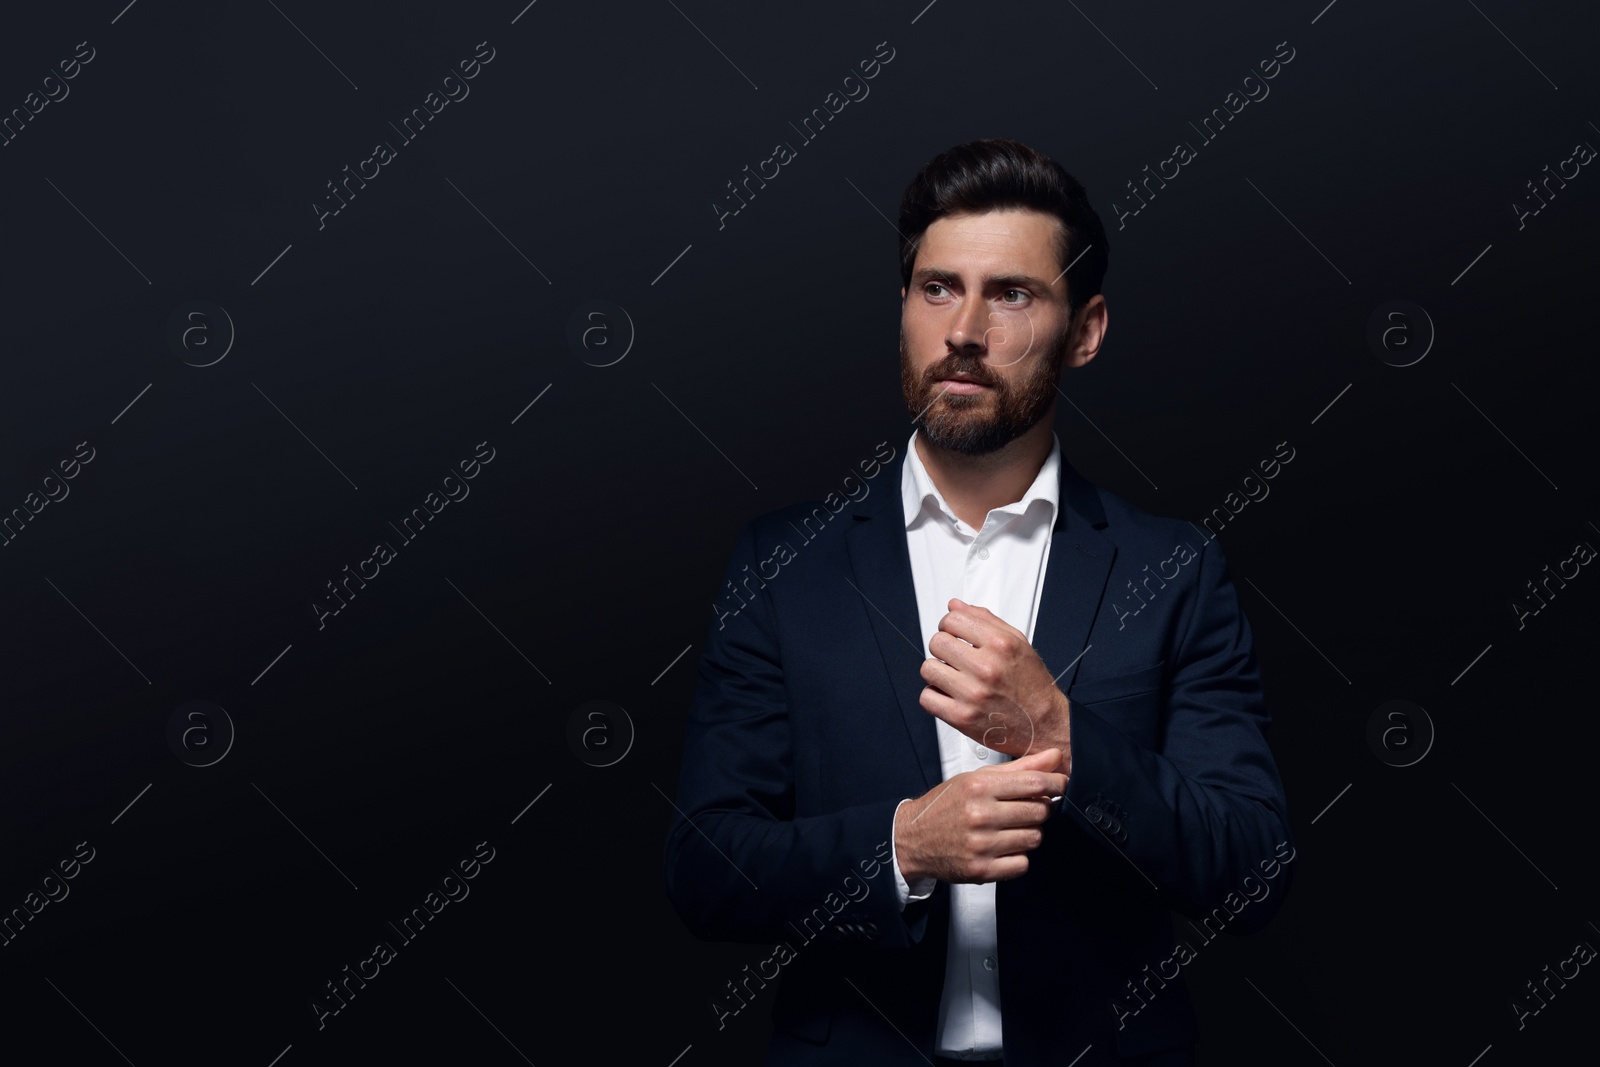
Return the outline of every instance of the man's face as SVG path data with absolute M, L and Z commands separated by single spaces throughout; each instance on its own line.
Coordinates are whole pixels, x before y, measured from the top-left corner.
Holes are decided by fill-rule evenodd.
M 968 454 L 991 453 L 1027 431 L 1053 410 L 1056 385 L 1070 344 L 1066 284 L 1056 242 L 1061 222 L 1053 216 L 1025 208 L 940 217 L 926 229 L 916 256 L 909 289 L 903 289 L 900 353 L 902 390 L 914 424 L 933 445 Z

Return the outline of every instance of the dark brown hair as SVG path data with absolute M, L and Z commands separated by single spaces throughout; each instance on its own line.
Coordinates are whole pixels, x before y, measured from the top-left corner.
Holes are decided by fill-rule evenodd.
M 1056 251 L 1061 267 L 1074 263 L 1067 275 L 1069 309 L 1075 311 L 1100 290 L 1108 262 L 1108 242 L 1101 220 L 1088 201 L 1083 185 L 1057 162 L 1019 142 L 1006 139 L 984 139 L 953 146 L 926 162 L 905 190 L 899 214 L 901 272 L 904 285 L 909 289 L 915 256 L 924 232 L 933 221 L 946 215 L 1023 207 L 1053 215 L 1063 223 Z

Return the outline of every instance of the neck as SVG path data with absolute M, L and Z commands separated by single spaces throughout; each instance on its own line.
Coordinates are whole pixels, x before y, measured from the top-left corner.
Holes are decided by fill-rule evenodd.
M 981 529 L 989 510 L 1019 501 L 1037 477 L 1053 445 L 1053 418 L 1045 417 L 1022 435 L 996 451 L 977 455 L 956 452 L 934 445 L 919 431 L 914 442 L 919 456 L 933 482 L 957 516 L 974 529 Z

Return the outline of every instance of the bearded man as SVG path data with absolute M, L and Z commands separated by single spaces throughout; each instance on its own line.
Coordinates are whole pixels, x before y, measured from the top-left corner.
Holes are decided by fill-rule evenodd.
M 1084 479 L 1067 462 L 1053 428 L 1062 371 L 1088 365 L 1106 338 L 1106 234 L 1081 185 L 1056 162 L 1015 141 L 986 140 L 955 146 L 926 163 L 907 188 L 900 212 L 900 379 L 913 433 L 880 484 L 793 554 L 776 575 L 756 569 L 825 505 L 813 501 L 773 511 L 744 525 L 725 575 L 743 607 L 714 617 L 699 663 L 665 865 L 666 893 L 697 936 L 772 945 L 772 955 L 711 1001 L 720 1022 L 778 980 L 768 1065 L 1004 1063 L 1010 1067 L 1191 1064 L 1198 1028 L 1181 973 L 1201 935 L 1259 930 L 1282 903 L 1294 854 L 1252 639 L 1218 541 L 1195 548 L 1188 522 L 1152 515 Z M 1194 938 L 1174 939 L 1171 912 L 1197 919 Z

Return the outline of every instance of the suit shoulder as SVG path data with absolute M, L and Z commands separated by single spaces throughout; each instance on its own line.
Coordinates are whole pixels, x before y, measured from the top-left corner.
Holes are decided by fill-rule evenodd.
M 1171 550 L 1175 544 L 1185 543 L 1198 554 L 1214 538 L 1184 518 L 1157 514 L 1140 507 L 1118 493 L 1098 485 L 1092 485 L 1108 521 L 1104 531 L 1113 535 L 1121 544 L 1131 547 L 1145 546 L 1153 550 Z
M 782 541 L 795 545 L 822 540 L 832 540 L 851 524 L 852 501 L 842 496 L 831 495 L 824 498 L 797 501 L 756 515 L 748 522 L 758 546 L 764 548 Z
M 832 540 L 852 525 L 851 516 L 899 514 L 903 458 L 888 440 L 879 443 L 871 457 L 860 460 L 821 497 L 800 500 L 761 513 L 748 521 L 759 543 L 797 537 L 808 543 L 826 536 Z

